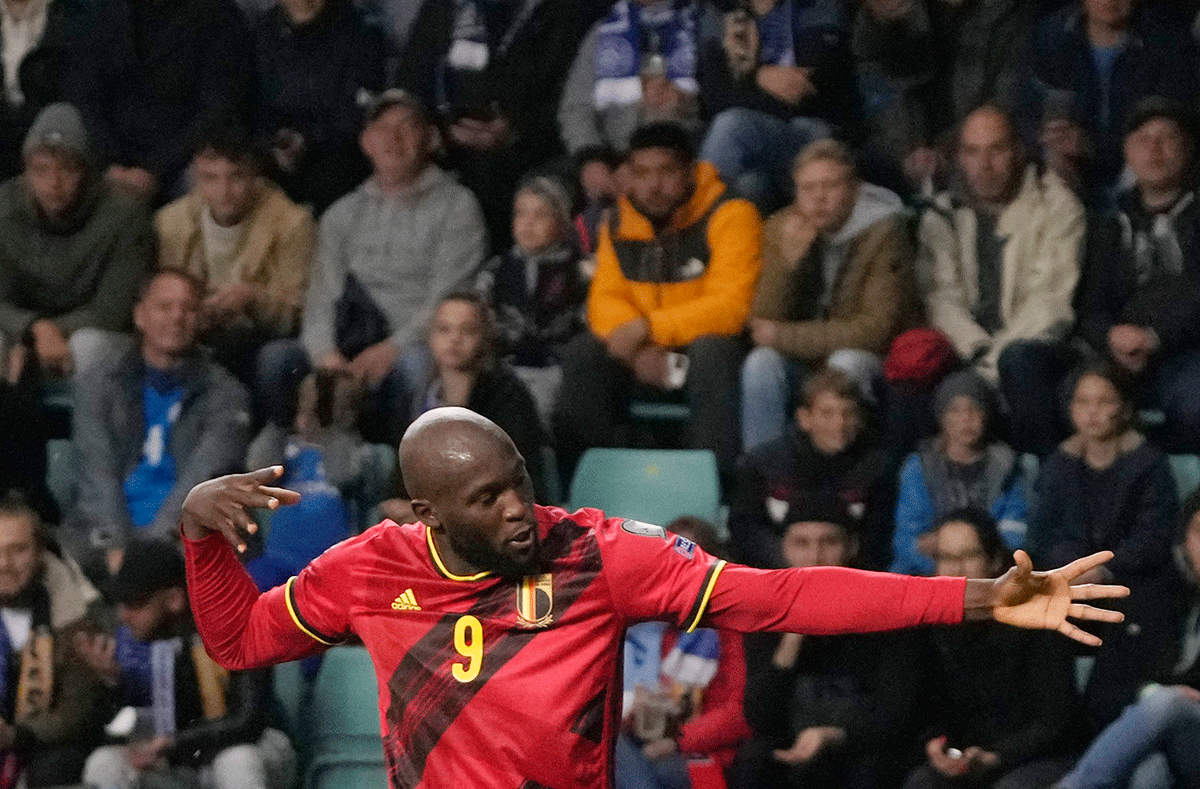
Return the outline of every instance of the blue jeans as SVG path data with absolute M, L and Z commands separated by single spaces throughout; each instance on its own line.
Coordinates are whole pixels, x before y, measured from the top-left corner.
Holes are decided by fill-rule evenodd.
M 431 364 L 426 346 L 415 342 L 402 349 L 390 371 L 368 391 L 364 400 L 360 421 L 363 437 L 369 442 L 396 445 L 412 417 L 415 389 L 428 381 Z M 267 420 L 284 427 L 290 427 L 294 421 L 297 389 L 301 381 L 312 369 L 313 365 L 302 343 L 296 339 L 283 339 L 267 343 L 259 353 L 257 361 L 256 388 L 262 413 Z
M 684 758 L 678 753 L 651 762 L 643 755 L 640 745 L 624 732 L 618 738 L 615 755 L 615 789 L 692 789 Z
M 1142 762 L 1154 754 L 1163 753 L 1177 784 L 1188 787 L 1200 786 L 1200 703 L 1186 697 L 1175 688 L 1163 687 L 1126 708 L 1122 715 L 1101 733 L 1071 771 L 1056 786 L 1066 789 L 1122 789 L 1128 784 Z
M 731 108 L 718 113 L 712 122 L 701 147 L 700 158 L 711 163 L 717 168 L 726 184 L 739 194 L 754 202 L 764 216 L 780 208 L 789 202 L 794 191 L 791 178 L 793 159 L 808 143 L 830 136 L 830 127 L 822 120 L 804 117 L 784 119 L 760 111 L 742 108 Z
M 760 346 L 751 351 L 743 363 L 741 373 L 743 450 L 749 450 L 783 435 L 792 410 L 801 403 L 800 388 L 813 366 L 768 347 Z M 858 349 L 842 349 L 831 354 L 825 362 L 826 366 L 843 371 L 857 384 L 866 402 L 873 402 L 875 386 L 882 379 L 882 361 L 876 354 Z

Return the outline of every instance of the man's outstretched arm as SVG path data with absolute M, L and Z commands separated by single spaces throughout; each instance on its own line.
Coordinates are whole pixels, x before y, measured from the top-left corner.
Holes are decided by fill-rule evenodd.
M 288 608 L 287 587 L 279 587 L 261 594 L 239 561 L 232 546 L 245 550 L 244 535 L 257 529 L 247 512 L 249 508 L 274 508 L 299 501 L 298 493 L 270 486 L 283 470 L 275 467 L 254 472 L 218 478 L 194 487 L 183 503 L 182 525 L 190 602 L 198 631 L 212 657 L 229 670 L 240 670 L 260 667 L 304 657 L 320 651 L 323 643 L 302 631 Z

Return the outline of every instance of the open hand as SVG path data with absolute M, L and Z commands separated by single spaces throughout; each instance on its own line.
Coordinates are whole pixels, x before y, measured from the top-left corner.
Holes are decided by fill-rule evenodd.
M 846 735 L 845 730 L 839 727 L 829 726 L 807 727 L 800 732 L 792 746 L 785 750 L 774 750 L 773 755 L 777 761 L 794 766 L 808 762 L 827 749 L 835 746 L 844 742 Z
M 1039 572 L 1033 570 L 1031 559 L 1025 551 L 1019 550 L 1013 555 L 1017 565 L 991 583 L 992 616 L 996 621 L 1024 628 L 1055 630 L 1086 645 L 1098 646 L 1102 640 L 1071 623 L 1067 618 L 1107 622 L 1121 622 L 1124 617 L 1122 613 L 1075 602 L 1081 600 L 1127 597 L 1129 593 L 1128 587 L 1116 585 L 1084 584 L 1072 586 L 1072 582 L 1113 558 L 1112 551 L 1104 551 L 1081 558 L 1053 571 Z
M 257 525 L 249 511 L 255 508 L 275 509 L 282 505 L 291 505 L 300 502 L 300 493 L 269 485 L 283 474 L 283 466 L 274 466 L 247 473 L 222 476 L 195 486 L 185 498 L 182 509 L 182 530 L 187 538 L 195 540 L 203 539 L 211 532 L 221 532 L 240 553 L 246 549 L 244 535 L 256 533 Z

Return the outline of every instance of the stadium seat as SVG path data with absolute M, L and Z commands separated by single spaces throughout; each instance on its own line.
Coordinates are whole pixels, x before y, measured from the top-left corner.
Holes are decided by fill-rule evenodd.
M 1181 501 L 1185 499 L 1200 486 L 1200 456 L 1188 454 L 1169 455 L 1171 467 Z
M 385 763 L 381 752 L 377 758 L 349 755 L 341 756 L 335 755 L 315 758 L 309 769 L 305 785 L 307 789 L 378 789 L 388 786 L 388 777 Z
M 361 646 L 332 648 L 326 653 L 315 680 L 307 717 L 311 724 L 310 733 L 314 758 L 328 753 L 351 752 L 360 753 L 364 747 L 381 748 L 377 687 L 373 665 L 365 649 Z
M 596 448 L 586 451 L 578 464 L 570 489 L 570 509 L 597 507 L 612 515 L 663 525 L 682 515 L 694 515 L 715 523 L 719 520 L 719 483 L 715 458 L 710 450 L 657 450 Z
M 301 710 L 307 689 L 300 661 L 292 661 L 278 665 L 273 668 L 273 688 L 285 730 L 295 742 L 300 732 Z

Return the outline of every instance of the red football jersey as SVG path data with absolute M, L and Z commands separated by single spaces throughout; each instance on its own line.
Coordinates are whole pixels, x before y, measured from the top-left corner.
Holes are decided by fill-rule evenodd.
M 351 638 L 360 639 L 372 657 L 378 681 L 382 732 L 392 787 L 429 789 L 549 787 L 556 789 L 596 789 L 611 785 L 611 762 L 621 697 L 619 660 L 625 626 L 638 621 L 663 618 L 686 630 L 704 624 L 736 630 L 793 629 L 814 632 L 887 629 L 924 621 L 954 622 L 962 617 L 963 579 L 913 579 L 830 568 L 778 571 L 750 570 L 713 559 L 687 540 L 650 525 L 583 510 L 570 515 L 561 509 L 537 507 L 544 572 L 521 579 L 500 578 L 486 572 L 462 578 L 445 570 L 427 527 L 386 522 L 325 552 L 288 584 L 258 597 L 228 564 L 235 556 L 218 535 L 198 542 L 186 541 L 191 595 L 199 629 L 214 656 L 225 665 L 243 667 L 290 659 Z

